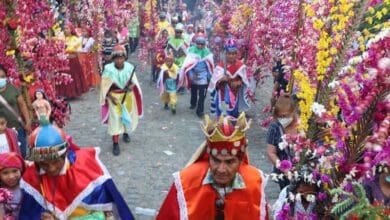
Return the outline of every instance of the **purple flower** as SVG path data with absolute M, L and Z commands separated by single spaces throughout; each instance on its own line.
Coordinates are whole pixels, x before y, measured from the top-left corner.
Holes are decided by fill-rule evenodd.
M 352 192 L 353 191 L 353 187 L 351 183 L 347 183 L 344 187 L 344 190 L 348 192 Z
M 317 196 L 317 198 L 321 201 L 325 201 L 327 198 L 327 194 L 324 192 L 319 192 Z
M 292 163 L 288 160 L 284 160 L 280 162 L 280 164 L 279 169 L 283 171 L 284 171 L 288 170 L 292 168 Z
M 313 179 L 317 179 L 320 175 L 321 174 L 317 171 L 319 170 L 314 170 L 312 174 L 313 174 Z
M 324 174 L 322 174 L 321 177 L 321 181 L 324 183 L 330 183 L 330 179 L 328 175 Z
M 286 204 L 284 204 L 281 210 L 277 213 L 276 220 L 285 220 L 289 218 L 290 206 L 289 202 L 288 204 L 287 202 Z

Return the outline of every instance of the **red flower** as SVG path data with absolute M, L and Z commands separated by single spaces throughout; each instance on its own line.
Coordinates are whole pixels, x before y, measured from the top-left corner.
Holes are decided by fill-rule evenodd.
M 14 30 L 18 27 L 19 23 L 19 19 L 15 18 L 13 18 L 9 20 L 8 23 L 8 27 L 10 30 Z

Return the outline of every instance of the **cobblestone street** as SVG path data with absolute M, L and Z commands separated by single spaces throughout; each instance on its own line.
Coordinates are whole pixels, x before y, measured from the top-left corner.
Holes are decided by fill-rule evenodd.
M 100 123 L 100 107 L 98 103 L 98 89 L 93 90 L 79 98 L 71 101 L 72 111 L 71 120 L 65 129 L 68 134 L 72 135 L 74 142 L 80 146 L 86 146 L 101 147 L 100 157 L 111 173 L 117 186 L 134 213 L 136 207 L 159 209 L 173 181 L 172 174 L 183 167 L 197 148 L 204 140 L 204 136 L 200 128 L 200 120 L 193 111 L 189 109 L 189 92 L 183 95 L 178 95 L 177 115 L 172 115 L 170 111 L 164 110 L 159 98 L 157 89 L 150 82 L 150 71 L 141 72 L 141 68 L 137 68 L 137 76 L 143 92 L 144 110 L 144 116 L 140 121 L 138 128 L 131 136 L 131 141 L 128 145 L 120 141 L 121 155 L 117 157 L 112 156 L 112 143 L 111 138 L 106 132 L 106 126 Z M 269 174 L 272 168 L 266 156 L 266 145 L 265 140 L 266 130 L 260 127 L 259 120 L 268 116 L 261 113 L 261 109 L 269 103 L 271 83 L 269 80 L 265 85 L 259 86 L 257 93 L 258 103 L 247 114 L 253 119 L 251 128 L 248 133 L 250 158 L 250 163 Z M 276 184 L 269 181 L 266 191 L 268 199 L 273 202 L 277 197 L 279 190 Z M 208 98 L 205 104 L 207 113 L 210 105 Z M 135 63 L 136 58 L 132 55 L 130 62 Z M 173 152 L 170 156 L 168 151 Z

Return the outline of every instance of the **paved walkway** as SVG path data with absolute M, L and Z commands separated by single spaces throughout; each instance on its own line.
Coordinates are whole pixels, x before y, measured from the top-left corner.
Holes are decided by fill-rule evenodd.
M 111 152 L 112 145 L 111 138 L 106 132 L 106 127 L 100 123 L 100 107 L 98 103 L 98 90 L 96 89 L 71 102 L 72 110 L 71 120 L 65 129 L 68 134 L 72 135 L 74 142 L 81 146 L 92 146 L 102 148 L 100 157 L 111 173 L 117 186 L 134 213 L 136 207 L 150 208 L 158 210 L 162 203 L 173 180 L 172 174 L 183 167 L 196 149 L 204 140 L 204 136 L 199 126 L 201 121 L 196 115 L 194 111 L 188 109 L 189 105 L 189 92 L 178 96 L 177 114 L 173 115 L 168 111 L 164 110 L 159 100 L 158 91 L 155 86 L 150 84 L 150 74 L 146 72 L 141 72 L 139 67 L 137 74 L 143 92 L 144 106 L 144 116 L 135 132 L 131 134 L 131 143 L 127 144 L 120 142 L 121 150 L 121 156 L 114 157 Z M 257 93 L 258 103 L 247 113 L 254 120 L 248 133 L 250 161 L 253 165 L 268 173 L 272 170 L 270 163 L 266 156 L 266 145 L 265 140 L 266 130 L 260 127 L 259 121 L 267 116 L 261 113 L 261 109 L 269 103 L 270 91 L 272 87 L 270 80 L 266 85 L 259 86 Z M 265 190 L 269 200 L 273 201 L 277 198 L 279 191 L 277 184 L 270 182 Z M 129 60 L 134 63 L 139 63 L 134 55 Z M 205 104 L 207 114 L 209 103 L 208 98 Z M 164 151 L 172 152 L 172 155 L 167 155 Z

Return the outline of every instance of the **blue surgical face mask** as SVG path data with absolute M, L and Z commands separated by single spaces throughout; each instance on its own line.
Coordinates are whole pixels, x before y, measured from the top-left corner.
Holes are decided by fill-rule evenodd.
M 390 174 L 385 177 L 385 181 L 388 183 L 390 183 Z
M 7 82 L 7 78 L 0 78 L 0 88 L 4 88 L 6 86 Z

